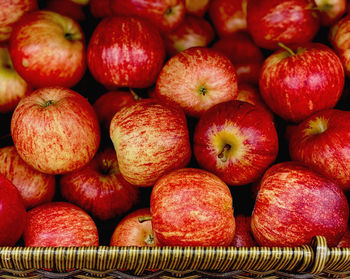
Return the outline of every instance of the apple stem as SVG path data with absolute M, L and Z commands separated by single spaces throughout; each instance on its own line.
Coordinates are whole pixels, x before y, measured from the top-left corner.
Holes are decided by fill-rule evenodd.
M 231 148 L 232 147 L 228 144 L 224 144 L 226 145 L 224 146 L 222 151 L 218 154 L 218 158 L 221 159 L 222 162 L 226 162 L 227 161 L 226 152 L 230 150 Z
M 131 88 L 129 88 L 129 92 L 133 95 L 134 99 L 134 100 L 138 101 L 137 100 L 143 99 Z
M 73 39 L 73 35 L 69 33 L 65 33 L 64 36 L 68 41 L 72 41 Z
M 53 100 L 49 100 L 45 102 L 44 107 L 47 107 L 54 104 L 54 101 Z
M 172 14 L 173 10 L 172 7 L 170 7 L 166 10 L 165 15 L 169 15 Z
M 144 223 L 143 222 L 152 220 L 152 217 L 150 216 L 142 216 L 144 217 L 139 217 L 138 220 L 140 223 Z
M 279 46 L 284 49 L 292 56 L 296 55 L 294 51 L 290 48 L 286 46 L 286 45 L 281 42 L 278 42 L 278 46 Z

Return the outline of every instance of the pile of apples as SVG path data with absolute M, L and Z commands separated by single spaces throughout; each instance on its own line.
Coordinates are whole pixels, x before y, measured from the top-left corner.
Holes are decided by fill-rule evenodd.
M 350 74 L 350 19 L 347 1 L 343 0 L 30 0 L 1 0 L 0 5 L 0 91 L 1 133 L 0 164 L 0 246 L 95 246 L 99 245 L 142 246 L 174 245 L 179 246 L 297 246 L 310 243 L 312 236 L 325 236 L 329 246 L 350 246 L 348 191 L 350 187 L 350 113 L 348 109 L 348 78 Z

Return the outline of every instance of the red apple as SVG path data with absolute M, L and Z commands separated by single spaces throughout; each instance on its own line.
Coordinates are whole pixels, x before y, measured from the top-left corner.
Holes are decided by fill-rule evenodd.
M 258 84 L 260 69 L 263 63 L 264 59 L 262 52 L 258 46 L 253 42 L 250 36 L 247 32 L 239 32 L 229 35 L 216 41 L 212 46 L 212 48 L 225 54 L 235 66 L 239 83 L 249 83 Z
M 290 155 L 293 160 L 299 161 L 329 178 L 335 181 L 345 190 L 350 190 L 350 157 L 348 156 L 350 147 L 350 112 L 332 109 L 321 111 L 312 115 L 301 123 L 294 129 L 290 139 L 289 145 Z
M 27 95 L 32 92 L 32 88 L 16 71 L 13 67 L 12 61 L 6 44 L 0 44 L 0 99 L 0 113 L 7 113 L 12 112 L 17 105 L 21 98 Z
M 23 201 L 16 187 L 8 180 L 4 176 L 0 175 L 0 246 L 11 246 L 15 245 L 22 235 L 26 221 L 27 217 Z
M 27 164 L 40 171 L 49 174 L 59 174 L 72 171 L 80 168 L 90 161 L 95 154 L 99 146 L 100 140 L 100 133 L 98 119 L 92 107 L 84 97 L 78 93 L 67 88 L 57 87 L 49 87 L 38 89 L 21 100 L 13 113 L 11 121 L 11 133 L 13 141 L 19 155 Z
M 89 42 L 87 53 L 88 63 L 89 69 L 96 80 L 111 90 L 119 87 L 124 87 L 145 88 L 154 84 L 159 73 L 163 65 L 165 54 L 164 43 L 157 29 L 151 24 L 145 20 L 134 17 L 109 17 L 102 20 L 95 29 Z
M 45 9 L 56 12 L 65 16 L 67 16 L 77 21 L 82 21 L 86 19 L 86 18 L 85 14 L 83 10 L 83 6 L 70 0 L 48 0 L 45 6 Z
M 208 11 L 209 11 L 209 16 L 212 22 L 217 33 L 220 37 L 224 37 L 231 34 L 235 33 L 239 31 L 243 31 L 247 30 L 247 6 L 248 0 L 238 0 L 234 1 L 230 0 L 211 0 Z
M 176 246 L 227 246 L 232 242 L 235 232 L 235 219 L 233 213 L 232 197 L 228 187 L 223 181 L 213 174 L 200 169 L 186 168 L 173 171 L 163 176 L 157 181 L 152 190 L 150 203 L 150 207 L 152 218 L 152 226 L 156 236 L 161 245 Z
M 120 216 L 130 210 L 138 201 L 138 192 L 137 188 L 127 182 L 121 175 L 118 167 L 118 163 L 115 151 L 111 148 L 106 148 L 105 150 L 99 151 L 91 161 L 87 165 L 80 169 L 61 176 L 60 183 L 60 188 L 62 196 L 65 200 L 77 205 L 86 211 L 91 213 L 91 215 L 101 220 L 105 220 Z
M 45 174 L 34 169 L 24 162 L 18 154 L 14 146 L 8 146 L 6 147 L 0 148 L 0 174 L 4 176 L 16 186 L 23 200 L 26 209 L 28 209 L 50 201 L 53 199 L 55 192 L 55 176 Z
M 210 3 L 210 0 L 185 0 L 185 5 L 186 13 L 192 15 L 196 16 L 203 17 L 207 11 Z
M 19 74 L 28 82 L 37 88 L 51 86 L 58 86 L 71 87 L 78 83 L 85 72 L 86 66 L 85 44 L 83 31 L 77 22 L 70 18 L 51 11 L 38 10 L 24 15 L 16 24 L 13 29 L 9 44 L 9 49 L 14 67 Z
M 337 22 L 345 13 L 347 10 L 347 0 L 314 0 L 316 5 L 320 12 L 321 25 L 328 26 L 330 26 Z
M 111 120 L 116 112 L 126 105 L 131 104 L 135 102 L 135 96 L 131 93 L 127 91 L 118 90 L 116 91 L 110 91 L 102 95 L 97 99 L 93 105 L 93 107 L 97 115 L 100 124 L 105 128 L 109 130 Z
M 329 40 L 333 48 L 340 58 L 341 61 L 344 67 L 345 72 L 348 78 L 349 76 L 350 78 L 350 56 L 349 52 L 350 48 L 350 16 L 347 16 L 341 19 L 331 27 L 329 35 Z
M 195 127 L 193 149 L 196 160 L 201 167 L 215 174 L 219 177 L 226 183 L 230 185 L 244 185 L 253 182 L 259 178 L 270 165 L 275 161 L 278 151 L 278 141 L 277 132 L 270 114 L 265 110 L 245 102 L 235 100 L 222 103 L 216 105 L 204 113 Z
M 185 0 L 110 0 L 110 7 L 113 15 L 124 15 L 135 16 L 143 18 L 148 20 L 163 32 L 168 32 L 176 28 L 181 22 L 185 14 Z
M 120 171 L 126 181 L 134 185 L 141 186 L 152 186 L 159 177 L 172 170 L 184 167 L 188 164 L 191 156 L 191 151 L 186 117 L 181 108 L 161 102 L 155 99 L 143 99 L 131 105 L 121 108 L 114 116 L 111 122 L 110 129 L 110 136 L 115 148 L 118 160 Z
M 350 248 L 350 226 L 348 226 L 345 233 L 339 242 L 337 246 L 337 247 L 344 248 Z
M 347 200 L 341 188 L 336 184 L 323 176 L 296 162 L 284 162 L 275 165 L 267 170 L 262 179 L 252 215 L 251 226 L 254 237 L 261 246 L 290 246 L 292 247 L 309 244 L 313 236 L 324 236 L 327 240 L 328 247 L 336 246 L 346 231 L 349 214 L 349 208 Z
M 60 247 L 83 246 L 99 246 L 99 239 L 96 225 L 91 217 L 84 211 L 80 208 L 72 204 L 64 202 L 50 202 L 34 208 L 29 211 L 26 225 L 24 230 L 23 237 L 25 246 L 38 247 Z
M 214 38 L 215 34 L 213 29 L 211 25 L 208 21 L 203 18 L 189 15 L 186 15 L 184 19 L 178 27 L 172 31 L 165 34 L 163 36 L 167 53 L 172 56 L 182 51 L 191 47 L 205 47 L 209 45 Z
M 235 216 L 236 226 L 235 235 L 233 240 L 231 244 L 231 246 L 238 247 L 252 247 L 257 246 L 257 243 L 254 238 L 251 231 L 251 217 L 240 214 L 240 215 Z
M 146 246 L 158 246 L 160 245 L 157 239 L 154 234 L 151 221 L 140 222 L 140 219 L 148 218 L 152 217 L 149 208 L 143 208 L 134 211 L 123 218 L 118 224 L 113 232 L 110 242 L 110 246 L 139 246 L 137 247 Z
M 36 0 L 19 0 L 15 1 L 11 0 L 1 0 L 0 7 L 1 5 L 0 14 L 0 42 L 6 41 L 10 38 L 12 30 L 13 25 L 25 14 L 34 10 L 38 9 L 38 5 Z
M 162 69 L 158 77 L 156 84 L 156 97 L 160 99 L 176 103 L 181 106 L 187 115 L 195 117 L 199 117 L 208 109 L 218 103 L 235 99 L 238 95 L 237 78 L 235 68 L 228 58 L 219 52 L 208 48 L 200 47 L 194 47 L 181 52 L 169 59 Z
M 287 45 L 304 43 L 312 40 L 318 31 L 320 26 L 320 22 L 319 15 L 313 0 L 272 0 L 268 1 L 264 0 L 256 0 L 252 1 L 248 1 L 247 10 L 247 23 L 249 32 L 257 45 L 263 48 L 270 49 L 277 49 L 279 41 Z
M 90 1 L 89 5 L 91 14 L 96 18 L 101 18 L 105 17 L 112 16 L 112 12 L 109 5 L 110 0 L 90 0 Z
M 287 121 L 294 122 L 300 122 L 316 112 L 325 109 L 334 107 L 338 101 L 342 93 L 344 85 L 344 70 L 339 58 L 330 48 L 325 45 L 318 43 L 307 43 L 291 49 L 281 50 L 276 51 L 266 59 L 262 67 L 259 82 L 260 93 L 265 102 L 271 109 L 275 113 Z

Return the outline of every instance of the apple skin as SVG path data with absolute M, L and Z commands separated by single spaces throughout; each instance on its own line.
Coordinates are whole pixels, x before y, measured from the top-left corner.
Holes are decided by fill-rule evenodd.
M 185 0 L 110 0 L 110 8 L 113 15 L 124 16 L 135 16 L 143 18 L 149 20 L 155 26 L 163 33 L 166 33 L 173 30 L 180 24 L 184 17 L 185 13 Z
M 206 13 L 208 9 L 210 2 L 210 0 L 185 0 L 185 4 L 186 14 L 192 15 L 200 17 L 203 17 Z
M 168 60 L 162 69 L 158 77 L 156 84 L 156 98 L 180 105 L 187 115 L 193 117 L 199 117 L 208 109 L 218 103 L 233 100 L 238 96 L 238 88 L 237 77 L 235 68 L 231 62 L 226 56 L 219 52 L 208 48 L 200 47 L 193 47 L 179 53 Z
M 99 239 L 97 227 L 93 220 L 87 213 L 77 206 L 66 202 L 51 202 L 36 207 L 28 211 L 28 216 L 23 235 L 24 245 L 28 247 L 69 247 L 92 246 L 99 246 Z
M 19 74 L 36 88 L 55 86 L 71 87 L 75 85 L 80 81 L 86 70 L 86 62 L 85 39 L 84 34 L 80 26 L 77 22 L 70 18 L 51 11 L 41 10 L 25 14 L 16 24 L 13 29 L 9 44 L 10 55 L 12 59 L 14 67 Z
M 228 102 L 224 102 L 216 105 L 204 113 L 195 127 L 194 136 L 193 151 L 196 159 L 201 168 L 205 169 L 215 174 L 219 177 L 226 183 L 230 185 L 243 185 L 251 183 L 260 178 L 266 169 L 275 161 L 278 151 L 278 140 L 276 128 L 270 114 L 265 110 L 245 102 L 234 100 Z
M 211 0 L 208 11 L 209 12 L 209 16 L 219 37 L 224 37 L 235 33 L 241 31 L 247 31 L 247 7 L 249 0 L 240 0 L 236 1 L 226 0 Z
M 150 207 L 152 218 L 152 226 L 156 236 L 161 245 L 174 246 L 227 246 L 232 242 L 235 232 L 235 220 L 231 193 L 228 187 L 223 181 L 213 174 L 204 170 L 191 168 L 186 168 L 173 171 L 161 177 L 154 186 L 151 193 Z
M 7 178 L 10 182 L 11 181 L 18 190 L 23 200 L 24 205 L 26 209 L 29 209 L 44 203 L 49 202 L 53 199 L 55 192 L 55 176 L 45 174 L 34 169 L 24 162 L 18 154 L 14 146 L 7 146 L 0 149 L 0 174 Z
M 83 96 L 76 92 L 70 89 L 61 87 L 48 87 L 35 90 L 32 94 L 21 99 L 18 105 L 14 111 L 11 120 L 11 133 L 13 141 L 18 153 L 22 159 L 36 170 L 49 174 L 60 174 L 72 171 L 82 167 L 92 159 L 98 149 L 100 141 L 100 130 L 98 120 L 93 108 Z
M 119 87 L 145 88 L 154 84 L 163 64 L 165 56 L 165 49 L 163 41 L 157 29 L 150 23 L 140 18 L 120 16 L 121 17 L 110 17 L 102 19 L 94 30 L 88 45 L 87 56 L 88 66 L 94 78 L 110 90 L 114 90 Z
M 278 43 L 280 42 L 288 45 L 304 43 L 312 40 L 318 31 L 320 26 L 320 21 L 318 11 L 314 9 L 316 6 L 313 0 L 273 0 L 269 1 L 263 0 L 256 0 L 252 1 L 248 1 L 247 10 L 247 22 L 248 30 L 256 44 L 260 47 L 273 50 L 278 48 Z
M 110 0 L 90 0 L 89 6 L 92 16 L 96 18 L 102 18 L 110 16 L 112 16 L 112 12 L 109 5 Z
M 214 29 L 208 21 L 201 17 L 186 15 L 180 25 L 174 30 L 163 35 L 166 50 L 170 57 L 182 51 L 191 47 L 205 47 L 209 45 L 213 40 L 215 36 Z
M 71 18 L 77 21 L 82 21 L 86 19 L 86 18 L 85 14 L 83 10 L 83 6 L 71 0 L 48 0 L 46 4 L 45 9 L 48 10 L 58 13 Z
M 345 191 L 350 190 L 350 160 L 349 156 L 350 142 L 350 112 L 333 109 L 328 110 L 324 110 L 314 114 L 302 122 L 294 129 L 289 142 L 289 152 L 292 160 L 299 161 L 303 163 L 312 169 L 335 181 Z
M 110 137 L 114 145 L 117 156 L 120 171 L 125 180 L 134 185 L 143 187 L 152 186 L 159 177 L 172 170 L 184 167 L 189 163 L 191 156 L 191 149 L 186 117 L 183 111 L 177 106 L 159 101 L 155 99 L 142 99 L 134 104 L 121 108 L 114 116 L 111 122 L 110 129 Z
M 332 181 L 317 173 L 297 162 L 283 162 L 273 166 L 266 171 L 260 183 L 260 187 L 255 204 L 251 219 L 251 226 L 254 237 L 260 246 L 287 246 L 292 247 L 309 244 L 313 236 L 319 235 L 326 237 L 328 246 L 336 246 L 346 231 L 349 214 L 349 206 L 346 198 L 341 188 Z
M 251 230 L 251 216 L 248 216 L 240 214 L 236 216 L 235 215 L 236 226 L 235 235 L 233 240 L 231 244 L 231 246 L 238 247 L 253 247 L 258 245 L 253 236 Z
M 345 0 L 314 0 L 316 5 L 320 12 L 320 15 L 321 25 L 326 26 L 330 26 L 334 24 L 346 13 L 347 9 L 347 1 Z
M 238 32 L 227 36 L 223 38 L 220 38 L 212 45 L 212 49 L 219 51 L 226 55 L 235 66 L 239 83 L 249 83 L 256 84 L 258 83 L 260 70 L 264 60 L 264 57 L 261 50 L 253 41 L 250 35 L 246 32 Z
M 110 242 L 110 246 L 135 246 L 139 247 L 146 246 L 160 246 L 159 242 L 155 236 L 152 228 L 152 224 L 151 220 L 142 222 L 139 221 L 139 218 L 151 217 L 150 208 L 143 208 L 134 211 L 125 216 L 118 224 L 113 232 Z
M 259 81 L 260 92 L 263 99 L 272 111 L 287 121 L 296 123 L 300 122 L 318 111 L 325 109 L 333 108 L 340 98 L 344 87 L 344 70 L 340 60 L 333 50 L 325 45 L 318 43 L 307 43 L 294 48 L 295 53 L 293 55 L 286 50 L 279 50 L 270 55 L 265 61 L 262 66 Z
M 14 246 L 18 240 L 19 240 L 23 233 L 27 218 L 27 214 L 24 205 L 23 201 L 17 188 L 7 179 L 2 175 L 0 175 L 0 246 Z
M 38 9 L 38 5 L 36 0 L 22 0 L 18 1 L 8 0 L 1 0 L 0 21 L 0 42 L 5 42 L 10 38 L 12 31 L 13 24 L 15 24 L 23 15 L 27 13 Z
M 345 233 L 339 242 L 337 246 L 337 247 L 342 248 L 350 248 L 350 226 L 348 226 L 346 231 Z
M 0 81 L 1 85 L 0 90 L 0 113 L 7 113 L 12 112 L 17 105 L 21 98 L 31 93 L 32 89 L 31 85 L 26 82 L 16 71 L 13 67 L 12 61 L 8 50 L 8 46 L 0 43 Z
M 60 190 L 63 198 L 69 202 L 77 205 L 95 217 L 101 220 L 107 220 L 122 215 L 131 209 L 138 201 L 138 189 L 129 183 L 121 176 L 118 165 L 116 154 L 113 148 L 108 148 L 99 151 L 91 161 L 81 169 L 77 170 L 61 176 L 60 181 Z

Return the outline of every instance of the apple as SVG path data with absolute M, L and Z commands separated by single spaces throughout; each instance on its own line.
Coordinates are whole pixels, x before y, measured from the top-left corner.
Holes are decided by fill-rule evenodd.
M 34 169 L 24 162 L 18 154 L 14 146 L 8 146 L 0 148 L 0 174 L 7 178 L 10 182 L 11 181 L 18 190 L 23 200 L 24 205 L 26 209 L 29 209 L 44 203 L 49 202 L 53 199 L 55 192 L 55 176 L 45 174 Z
M 145 246 L 158 246 L 160 245 L 157 239 L 154 234 L 151 221 L 146 221 L 142 222 L 141 219 L 146 219 L 151 217 L 151 214 L 149 208 L 141 208 L 130 213 L 123 218 L 117 225 L 112 234 L 110 242 L 110 246 L 136 246 L 140 247 Z
M 62 175 L 60 179 L 60 190 L 63 198 L 71 203 L 77 205 L 86 211 L 91 213 L 92 216 L 102 220 L 107 220 L 122 215 L 131 209 L 138 201 L 138 189 L 126 181 L 121 175 L 118 166 L 118 162 L 114 148 L 107 148 L 99 151 L 91 161 L 81 169 Z
M 186 14 L 202 17 L 205 15 L 208 9 L 210 2 L 210 0 L 185 0 L 185 4 Z
M 180 107 L 153 99 L 142 99 L 135 103 L 121 108 L 114 116 L 110 125 L 110 137 L 112 141 L 117 155 L 119 168 L 121 173 L 125 180 L 134 185 L 139 186 L 153 186 L 156 180 L 166 173 L 172 170 L 184 167 L 189 163 L 191 156 L 191 149 L 187 124 L 187 120 L 184 113 Z
M 208 109 L 218 103 L 233 100 L 237 97 L 238 93 L 237 77 L 235 68 L 231 62 L 226 56 L 219 52 L 209 48 L 199 47 L 193 47 L 179 53 L 168 60 L 161 70 L 156 83 L 156 97 L 162 100 L 175 103 L 181 106 L 187 115 L 193 117 L 199 117 Z
M 85 14 L 83 10 L 83 6 L 71 0 L 48 0 L 45 6 L 46 11 L 47 10 L 53 11 L 55 12 L 71 18 L 77 21 L 82 21 L 86 19 L 86 18 Z
M 150 204 L 150 209 L 152 217 L 152 226 L 155 234 L 161 245 L 174 246 L 227 246 L 231 244 L 235 233 L 235 222 L 232 198 L 230 190 L 226 184 L 215 175 L 204 170 L 192 168 L 183 168 L 171 172 L 161 177 L 154 186 L 151 193 Z
M 11 120 L 11 133 L 13 141 L 18 153 L 22 159 L 36 170 L 49 174 L 60 174 L 72 171 L 82 167 L 92 159 L 98 149 L 100 141 L 100 131 L 97 116 L 89 102 L 80 94 L 70 89 L 61 87 L 48 87 L 38 89 L 31 94 L 21 99 L 18 105 L 14 111 Z
M 4 44 L 0 44 L 0 84 L 1 82 L 0 91 L 0 113 L 7 113 L 12 112 L 17 105 L 21 98 L 31 93 L 32 89 L 31 85 L 26 82 L 16 71 L 13 67 L 12 61 L 8 50 L 8 46 Z
M 228 35 L 233 34 L 239 31 L 247 31 L 247 6 L 248 0 L 240 0 L 236 1 L 226 0 L 211 0 L 208 11 L 209 12 L 209 16 L 213 24 L 217 34 L 221 37 L 224 37 Z
M 180 25 L 174 30 L 163 35 L 166 50 L 169 55 L 172 56 L 182 51 L 191 47 L 205 47 L 209 45 L 213 40 L 215 35 L 214 31 L 211 25 L 208 21 L 201 17 L 186 15 Z
M 256 84 L 258 83 L 260 70 L 264 60 L 264 57 L 261 50 L 252 40 L 251 36 L 246 32 L 238 32 L 227 36 L 223 38 L 219 38 L 212 46 L 211 48 L 221 52 L 228 57 L 235 67 L 239 83 L 249 83 Z
M 316 5 L 320 12 L 320 15 L 321 25 L 326 26 L 330 26 L 334 24 L 344 15 L 347 10 L 347 1 L 345 0 L 314 0 Z
M 94 30 L 88 45 L 87 54 L 88 66 L 91 73 L 95 79 L 109 89 L 114 90 L 119 87 L 145 88 L 154 84 L 163 64 L 165 56 L 165 50 L 163 40 L 155 27 L 144 19 L 133 17 L 120 16 L 118 17 L 110 17 L 102 19 Z
M 27 218 L 27 216 L 23 201 L 16 187 L 8 180 L 4 176 L 0 175 L 0 246 L 14 246 L 19 239 L 22 235 Z
M 292 160 L 299 161 L 316 171 L 333 180 L 346 191 L 350 190 L 350 159 L 348 151 L 350 148 L 350 112 L 333 109 L 324 110 L 314 114 L 302 122 L 294 129 L 289 142 L 290 155 Z
M 66 247 L 99 246 L 99 241 L 98 231 L 94 221 L 87 213 L 77 206 L 66 202 L 51 202 L 36 207 L 28 211 L 28 216 L 23 235 L 24 245 L 32 247 Z
M 339 242 L 337 246 L 337 247 L 344 248 L 350 248 L 350 226 L 348 226 L 345 233 Z
M 328 246 L 332 247 L 336 246 L 346 231 L 349 214 L 349 206 L 346 198 L 341 188 L 331 180 L 297 162 L 283 162 L 274 165 L 266 171 L 260 182 L 260 187 L 254 207 L 251 219 L 251 226 L 254 238 L 262 246 L 287 246 L 294 247 L 309 244 L 313 236 L 325 236 Z
M 96 18 L 102 18 L 110 16 L 112 16 L 112 12 L 109 5 L 110 0 L 90 0 L 89 6 L 92 16 Z
M 329 35 L 329 42 L 331 43 L 332 47 L 338 55 L 344 67 L 345 72 L 347 77 L 350 77 L 350 57 L 349 53 L 350 45 L 349 41 L 350 35 L 350 16 L 346 16 L 338 21 L 331 27 Z
M 131 93 L 127 91 L 121 90 L 114 91 L 110 91 L 101 95 L 94 103 L 93 107 L 96 113 L 100 124 L 107 130 L 109 131 L 110 123 L 115 113 L 123 107 L 129 104 L 136 102 L 135 96 Z
M 84 6 L 89 4 L 90 2 L 90 0 L 69 0 L 72 1 L 74 3 Z
M 148 20 L 161 31 L 165 33 L 175 29 L 181 22 L 185 14 L 185 0 L 110 0 L 110 7 L 113 15 L 124 15 L 135 16 L 143 18 Z
M 248 30 L 256 44 L 260 47 L 267 49 L 278 49 L 278 43 L 282 43 L 288 45 L 310 42 L 314 38 L 320 27 L 320 22 L 319 13 L 313 0 L 273 0 L 269 1 L 263 0 L 255 0 L 253 1 L 248 1 L 247 10 L 247 24 Z
M 307 43 L 298 46 L 292 49 L 288 48 L 275 51 L 263 63 L 259 80 L 259 87 L 262 98 L 272 111 L 287 121 L 296 123 L 300 122 L 318 111 L 325 109 L 334 107 L 340 98 L 344 85 L 344 70 L 340 60 L 333 50 L 325 45 L 318 43 Z
M 38 10 L 24 15 L 16 24 L 13 28 L 12 34 L 9 43 L 9 50 L 13 63 L 14 68 L 26 81 L 30 83 L 36 88 L 54 86 L 72 87 L 80 81 L 86 70 L 86 60 L 84 34 L 79 24 L 71 18 L 62 15 L 51 11 Z
M 235 100 L 224 102 L 216 105 L 204 113 L 199 120 L 194 130 L 193 151 L 196 159 L 201 168 L 205 169 L 215 174 L 219 177 L 226 183 L 230 185 L 243 185 L 251 183 L 260 178 L 266 169 L 275 161 L 278 151 L 278 140 L 276 128 L 270 114 L 265 110 L 245 102 Z
M 231 246 L 238 247 L 252 247 L 257 246 L 257 243 L 254 238 L 251 231 L 251 216 L 248 216 L 241 214 L 235 216 L 236 226 L 235 235 L 233 240 L 231 244 Z
M 25 14 L 34 10 L 38 9 L 38 5 L 36 0 L 19 0 L 15 1 L 11 0 L 1 0 L 0 19 L 0 42 L 7 41 L 10 37 L 12 32 L 12 28 L 15 23 Z

